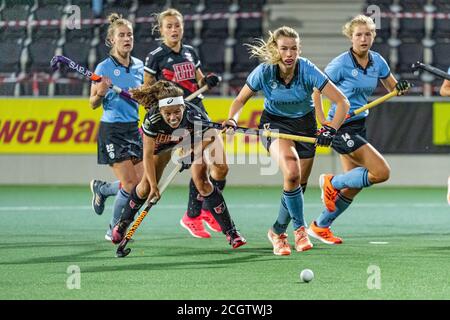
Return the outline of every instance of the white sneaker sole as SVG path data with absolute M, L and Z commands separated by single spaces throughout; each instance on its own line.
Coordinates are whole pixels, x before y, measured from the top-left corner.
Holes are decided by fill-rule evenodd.
M 278 256 L 289 255 L 292 253 L 290 251 L 289 254 L 286 254 L 276 253 L 273 249 L 273 254 Z M 269 235 L 268 233 L 267 236 L 269 240 L 273 247 L 274 247 L 274 244 L 270 236 Z
M 324 196 L 323 185 L 324 187 L 325 174 L 321 174 L 319 178 L 319 184 L 321 192 L 321 199 L 323 204 L 325 205 Z
M 308 228 L 306 231 L 309 236 L 314 238 L 326 244 L 332 245 L 336 245 L 341 243 L 336 243 L 328 241 L 324 239 L 315 233 L 312 229 Z
M 107 234 L 106 233 L 104 237 L 105 239 L 106 240 L 112 242 L 112 237 Z
M 190 230 L 191 229 L 187 227 L 181 219 L 180 221 L 180 225 L 184 228 L 189 231 L 189 232 L 193 237 L 202 239 L 206 237 L 201 237 L 197 235 L 196 235 Z M 209 238 L 208 236 L 207 238 Z
M 216 232 L 220 232 L 223 230 L 217 230 L 211 227 L 209 223 L 205 220 L 203 220 L 205 224 L 211 231 Z

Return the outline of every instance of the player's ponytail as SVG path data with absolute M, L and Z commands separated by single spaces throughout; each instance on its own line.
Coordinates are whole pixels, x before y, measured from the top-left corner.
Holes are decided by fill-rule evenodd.
M 249 49 L 251 57 L 256 57 L 260 62 L 270 64 L 277 64 L 281 61 L 281 57 L 278 51 L 277 46 L 277 40 L 281 37 L 287 37 L 297 39 L 299 47 L 300 45 L 300 38 L 298 33 L 292 28 L 286 26 L 282 26 L 273 32 L 269 31 L 269 37 L 266 43 L 263 39 L 257 39 L 255 44 L 245 44 Z
M 183 96 L 183 90 L 171 82 L 164 80 L 160 80 L 151 85 L 133 89 L 130 90 L 131 96 L 148 110 L 152 108 L 158 108 L 158 102 L 159 100 L 171 97 Z

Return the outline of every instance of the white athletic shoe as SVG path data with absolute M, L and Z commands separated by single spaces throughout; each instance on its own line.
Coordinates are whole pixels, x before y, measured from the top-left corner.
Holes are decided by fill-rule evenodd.
M 110 242 L 112 242 L 112 238 L 111 235 L 105 234 L 104 238 L 106 238 L 104 239 Z

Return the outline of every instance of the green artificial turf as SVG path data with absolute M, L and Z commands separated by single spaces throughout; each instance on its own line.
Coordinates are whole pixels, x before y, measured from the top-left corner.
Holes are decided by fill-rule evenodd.
M 213 233 L 211 239 L 195 239 L 179 224 L 187 199 L 187 187 L 169 187 L 162 200 L 150 212 L 128 246 L 133 250 L 128 257 L 121 259 L 115 257 L 115 246 L 103 239 L 110 218 L 113 198 L 109 198 L 103 216 L 97 216 L 90 207 L 91 195 L 88 187 L 0 187 L 0 213 L 2 229 L 2 239 L 0 247 L 0 299 L 258 299 L 288 299 L 298 300 L 321 299 L 450 299 L 450 208 L 446 202 L 446 190 L 442 188 L 370 188 L 361 193 L 351 206 L 333 225 L 333 231 L 344 239 L 344 244 L 337 246 L 326 245 L 313 240 L 314 249 L 303 253 L 293 252 L 291 256 L 283 257 L 274 256 L 267 235 L 267 230 L 277 216 L 281 189 L 269 187 L 227 187 L 225 196 L 238 229 L 248 239 L 248 244 L 233 251 L 222 234 Z M 322 211 L 319 189 L 308 188 L 305 198 L 305 216 L 308 223 Z M 298 276 L 304 268 L 313 269 L 315 277 L 311 283 L 302 283 Z M 80 270 L 80 289 L 69 289 L 67 284 L 77 284 L 70 272 L 74 266 Z M 289 241 L 293 244 L 292 226 L 289 227 Z M 387 242 L 387 244 L 373 244 L 369 242 Z M 382 286 L 378 289 L 372 286 L 378 283 Z

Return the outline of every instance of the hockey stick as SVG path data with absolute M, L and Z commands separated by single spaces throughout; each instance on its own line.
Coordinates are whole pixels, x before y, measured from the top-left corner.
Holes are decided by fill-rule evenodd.
M 139 215 L 129 230 L 128 230 L 126 235 L 119 244 L 116 253 L 116 257 L 122 258 L 127 256 L 131 252 L 131 248 L 126 248 L 127 243 L 128 243 L 141 223 L 148 213 L 151 208 L 158 202 L 158 199 L 151 199 L 147 205 L 144 209 Z M 164 181 L 161 181 L 158 187 L 161 196 L 167 187 L 172 181 L 175 177 L 177 173 L 181 171 L 183 166 L 180 161 L 165 179 Z
M 436 76 L 450 81 L 450 74 L 442 70 L 427 64 L 422 63 L 418 61 L 419 62 L 413 63 L 411 67 L 413 71 L 416 71 L 417 69 L 421 69 L 426 71 Z
M 299 142 L 303 142 L 315 144 L 316 142 L 316 138 L 289 134 L 279 133 L 268 130 L 262 130 L 237 126 L 233 128 L 237 132 L 248 135 L 257 135 L 257 136 L 261 135 L 266 137 L 277 138 L 295 141 Z M 202 126 L 214 129 L 223 130 L 224 128 L 222 124 L 213 122 L 204 121 L 194 118 L 190 120 L 198 123 Z
M 54 56 L 51 61 L 51 66 L 54 71 L 58 69 L 58 64 L 63 64 L 67 66 L 71 69 L 83 75 L 88 78 L 92 81 L 99 82 L 102 80 L 102 77 L 92 72 L 86 68 L 78 64 L 72 60 L 64 56 L 58 55 L 60 56 Z M 110 88 L 117 93 L 123 97 L 130 100 L 138 102 L 132 98 L 129 92 L 118 87 L 113 84 Z M 186 101 L 190 101 L 199 95 L 203 93 L 208 90 L 208 86 L 206 85 L 194 92 L 185 99 Z
M 65 65 L 71 69 L 88 78 L 92 81 L 96 82 L 100 82 L 102 79 L 102 77 L 92 72 L 85 67 L 82 66 L 70 59 L 61 55 L 57 55 L 59 56 L 54 56 L 51 60 L 50 64 L 53 70 L 55 71 L 60 67 L 57 65 L 61 64 Z M 132 98 L 129 92 L 123 90 L 117 86 L 113 85 L 109 87 L 115 92 L 121 96 L 132 101 L 138 102 Z
M 391 92 L 367 104 L 351 112 L 346 115 L 346 120 L 354 116 L 378 105 L 393 97 L 398 95 L 398 91 L 396 89 Z

